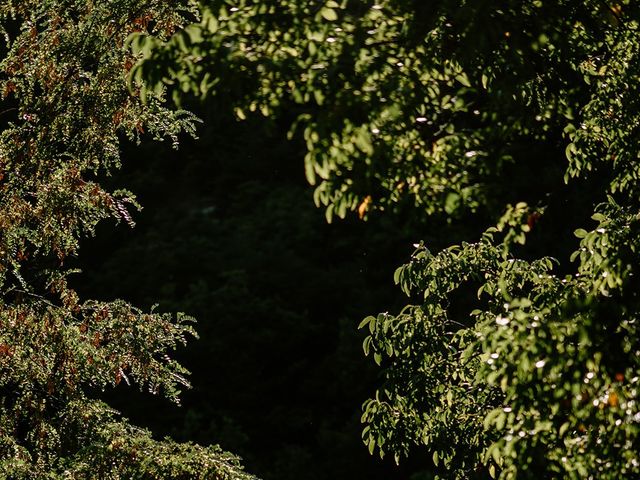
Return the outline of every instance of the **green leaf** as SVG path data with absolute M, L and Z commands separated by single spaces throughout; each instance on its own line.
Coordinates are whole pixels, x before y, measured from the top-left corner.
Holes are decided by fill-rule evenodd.
M 358 326 L 358 329 L 361 329 L 366 326 L 371 322 L 375 322 L 376 318 L 372 316 L 368 316 L 362 320 Z
M 379 367 L 381 364 L 382 360 L 382 356 L 379 352 L 375 352 L 373 356 L 375 362 Z
M 338 19 L 338 15 L 334 9 L 325 7 L 321 9 L 321 14 L 324 19 L 330 21 L 334 21 Z
M 404 267 L 398 267 L 394 272 L 394 274 L 393 279 L 395 284 L 398 285 L 400 282 L 401 276 L 404 270 Z
M 457 75 L 455 78 L 458 82 L 467 87 L 471 87 L 471 84 L 466 74 L 464 73 Z

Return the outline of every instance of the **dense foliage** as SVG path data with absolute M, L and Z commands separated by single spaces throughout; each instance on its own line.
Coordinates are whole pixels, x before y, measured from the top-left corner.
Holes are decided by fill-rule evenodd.
M 142 35 L 133 40 L 134 49 L 148 59 L 132 71 L 131 80 L 149 79 L 149 92 L 163 92 L 163 84 L 198 95 L 225 94 L 241 119 L 252 113 L 294 115 L 307 143 L 306 171 L 309 182 L 317 182 L 316 201 L 342 217 L 350 208 L 364 218 L 372 209 L 396 209 L 409 202 L 421 213 L 447 212 L 452 220 L 469 210 L 493 215 L 497 223 L 477 239 L 433 253 L 420 243 L 409 264 L 397 270 L 396 281 L 416 300 L 398 315 L 382 314 L 362 322 L 371 331 L 363 346 L 384 369 L 385 383 L 364 408 L 364 441 L 371 449 L 401 457 L 417 447 L 426 447 L 443 478 L 497 477 L 504 478 L 634 478 L 640 471 L 638 455 L 638 293 L 633 281 L 638 271 L 638 98 L 639 10 L 635 2 L 584 1 L 469 2 L 331 1 L 298 3 L 288 0 L 204 4 L 201 23 L 187 27 L 168 42 Z M 576 227 L 574 239 L 566 238 L 566 229 Z
M 194 118 L 188 113 L 166 109 L 161 96 L 151 94 L 142 104 L 136 91 L 129 91 L 125 77 L 136 60 L 125 41 L 131 33 L 149 30 L 158 35 L 169 35 L 182 25 L 192 10 L 186 2 L 126 0 L 100 1 L 1 1 L 0 16 L 4 37 L 0 84 L 3 101 L 3 123 L 0 146 L 0 476 L 13 479 L 219 478 L 230 479 L 250 478 L 239 465 L 237 459 L 217 448 L 153 440 L 149 431 L 133 427 L 99 399 L 100 392 L 121 383 L 133 383 L 178 403 L 180 388 L 187 386 L 186 370 L 168 355 L 194 333 L 189 317 L 143 312 L 123 301 L 106 302 L 81 299 L 68 284 L 68 259 L 76 254 L 80 239 L 93 233 L 98 222 L 109 217 L 132 224 L 130 209 L 138 207 L 132 194 L 123 190 L 107 191 L 96 180 L 120 166 L 119 140 L 126 135 L 133 140 L 146 131 L 156 139 L 168 138 L 175 144 L 180 131 L 193 132 Z

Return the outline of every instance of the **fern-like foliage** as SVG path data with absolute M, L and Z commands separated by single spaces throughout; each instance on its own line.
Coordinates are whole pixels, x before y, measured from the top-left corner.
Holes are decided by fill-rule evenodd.
M 134 427 L 91 394 L 123 383 L 134 384 L 178 403 L 180 388 L 188 387 L 187 371 L 168 355 L 195 333 L 188 317 L 140 311 L 124 301 L 106 302 L 82 300 L 68 284 L 67 258 L 77 254 L 80 238 L 93 234 L 98 221 L 109 218 L 133 224 L 132 213 L 139 206 L 131 192 L 106 190 L 98 180 L 120 165 L 120 138 L 136 139 L 144 133 L 176 144 L 181 131 L 193 135 L 196 118 L 188 112 L 171 110 L 163 106 L 162 91 L 149 95 L 143 103 L 139 97 L 140 84 L 128 85 L 127 75 L 137 59 L 127 41 L 133 32 L 152 31 L 161 37 L 174 33 L 194 11 L 191 2 L 159 0 L 111 0 L 100 2 L 77 0 L 5 0 L 0 3 L 0 22 L 3 32 L 0 89 L 3 105 L 0 139 L 0 477 L 15 479 L 248 479 L 237 458 L 216 448 L 154 440 L 149 432 Z

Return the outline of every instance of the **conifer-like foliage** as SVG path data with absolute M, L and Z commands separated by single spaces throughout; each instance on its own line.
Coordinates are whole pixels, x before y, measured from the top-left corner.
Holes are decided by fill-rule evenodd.
M 123 301 L 106 302 L 81 299 L 68 285 L 68 258 L 77 254 L 80 238 L 93 234 L 98 221 L 109 218 L 132 224 L 131 210 L 137 208 L 134 196 L 126 191 L 106 191 L 97 180 L 120 166 L 119 143 L 125 136 L 135 140 L 145 132 L 158 139 L 167 138 L 176 144 L 179 132 L 193 133 L 195 117 L 185 112 L 166 109 L 161 96 L 151 94 L 143 105 L 135 84 L 130 92 L 125 78 L 136 60 L 126 40 L 132 32 L 149 31 L 163 38 L 181 26 L 192 10 L 188 2 L 160 0 L 114 0 L 95 2 L 80 0 L 3 0 L 0 4 L 0 20 L 3 32 L 0 86 L 3 102 L 0 141 L 0 477 L 10 479 L 246 479 L 237 459 L 217 448 L 154 440 L 149 432 L 131 425 L 98 399 L 101 391 L 121 383 L 134 384 L 178 403 L 180 388 L 188 386 L 185 369 L 169 356 L 194 333 L 189 317 L 141 311 Z
M 266 0 L 226 2 L 211 0 L 203 3 L 201 20 L 168 40 L 141 35 L 133 43 L 148 59 L 134 69 L 131 78 L 150 80 L 149 92 L 172 86 L 177 99 L 184 93 L 227 95 L 240 118 L 253 113 L 295 115 L 308 147 L 306 166 L 308 180 L 316 185 L 316 203 L 325 205 L 329 216 L 355 210 L 361 216 L 410 204 L 418 215 L 444 213 L 452 222 L 467 211 L 494 217 L 496 224 L 468 242 L 435 252 L 418 243 L 409 263 L 397 270 L 396 281 L 413 301 L 399 313 L 366 318 L 362 326 L 370 331 L 363 347 L 384 370 L 384 385 L 364 406 L 364 441 L 371 450 L 397 457 L 428 452 L 440 478 L 635 478 L 640 475 L 638 385 L 640 373 L 639 300 L 636 279 L 640 273 L 638 99 L 640 9 L 630 0 L 535 0 L 498 2 L 366 0 L 318 1 Z

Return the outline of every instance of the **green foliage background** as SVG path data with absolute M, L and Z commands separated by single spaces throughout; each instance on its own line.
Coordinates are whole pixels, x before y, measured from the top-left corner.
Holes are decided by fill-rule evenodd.
M 631 0 L 465 2 L 456 0 L 424 2 L 241 0 L 173 3 L 113 0 L 104 5 L 53 1 L 0 4 L 7 34 L 0 87 L 11 116 L 0 137 L 0 252 L 2 396 L 0 426 L 3 472 L 15 478 L 104 476 L 247 478 L 235 458 L 217 448 L 153 440 L 101 402 L 106 399 L 140 422 L 184 440 L 221 442 L 246 455 L 250 465 L 267 478 L 383 475 L 390 464 L 367 463 L 348 437 L 359 420 L 351 406 L 366 389 L 374 392 L 362 407 L 362 439 L 370 452 L 408 465 L 394 474 L 420 478 L 635 478 L 640 470 L 638 391 L 638 207 L 638 73 L 640 10 Z M 124 170 L 112 185 L 96 180 L 119 169 L 123 140 L 137 141 L 144 132 L 176 144 L 182 131 L 193 135 L 195 116 L 163 105 L 169 94 L 176 103 L 205 102 L 206 142 L 190 147 L 179 168 L 148 147 L 141 152 L 150 159 Z M 187 370 L 168 354 L 193 333 L 188 317 L 159 313 L 168 308 L 200 314 L 205 341 L 181 358 L 203 382 L 182 414 L 165 414 L 161 407 L 118 399 L 121 384 L 133 382 L 177 403 Z M 100 220 L 111 218 L 133 225 L 136 200 L 120 183 L 143 192 L 154 212 L 136 236 L 116 235 L 89 245 L 86 280 L 67 283 L 80 240 L 93 233 Z M 380 368 L 380 377 L 354 357 L 356 310 L 387 310 L 361 321 L 364 353 Z M 300 184 L 303 167 L 317 206 L 324 206 L 327 220 L 337 217 L 371 221 L 330 228 L 321 224 Z M 381 280 L 410 243 L 415 251 L 392 277 L 409 299 L 399 302 Z M 134 297 L 150 314 L 123 301 L 82 301 L 83 295 Z M 159 290 L 164 302 L 154 308 L 153 292 Z M 285 148 L 284 132 L 295 142 Z

